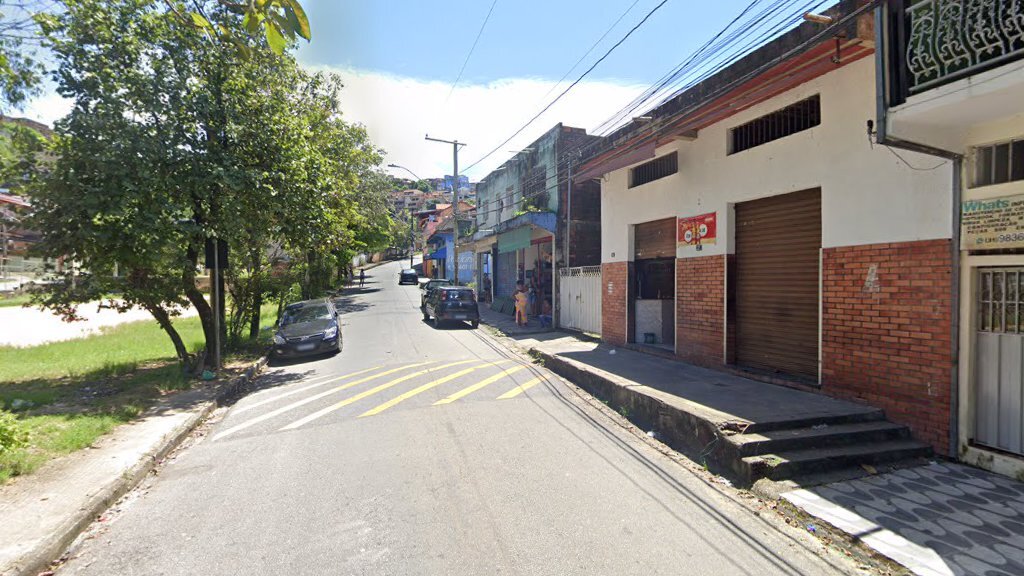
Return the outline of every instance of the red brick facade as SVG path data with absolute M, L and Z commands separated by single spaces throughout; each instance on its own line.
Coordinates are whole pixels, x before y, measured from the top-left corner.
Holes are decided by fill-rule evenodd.
M 951 246 L 949 240 L 925 241 L 823 249 L 823 295 L 822 390 L 829 395 L 857 400 L 883 409 L 890 420 L 910 426 L 916 438 L 931 444 L 939 454 L 948 454 L 952 359 L 951 344 Z
M 676 324 L 677 354 L 683 360 L 697 364 L 712 366 L 724 364 L 724 350 L 723 333 L 725 317 L 725 255 L 676 259 Z
M 602 263 L 602 340 L 613 345 L 621 346 L 627 343 L 627 296 L 629 273 L 629 262 L 624 262 Z

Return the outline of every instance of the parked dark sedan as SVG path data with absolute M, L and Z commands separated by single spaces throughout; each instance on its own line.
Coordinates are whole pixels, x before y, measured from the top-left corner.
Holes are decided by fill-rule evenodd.
M 420 285 L 421 293 L 421 304 L 420 309 L 424 310 L 427 298 L 428 298 L 432 290 L 440 286 L 448 286 L 453 283 L 447 279 L 431 279 Z
M 328 299 L 318 299 L 287 305 L 278 326 L 278 330 L 273 337 L 273 356 L 281 358 L 302 356 L 330 352 L 337 352 L 341 350 L 340 324 L 338 320 L 338 312 Z
M 438 286 L 431 291 L 427 298 L 423 312 L 424 320 L 430 320 L 432 316 L 435 327 L 439 327 L 443 321 L 469 321 L 474 329 L 479 326 L 479 312 L 475 294 L 472 288 L 461 286 Z
M 407 283 L 412 284 L 418 284 L 419 278 L 417 272 L 413 269 L 403 269 L 399 275 L 399 286 Z

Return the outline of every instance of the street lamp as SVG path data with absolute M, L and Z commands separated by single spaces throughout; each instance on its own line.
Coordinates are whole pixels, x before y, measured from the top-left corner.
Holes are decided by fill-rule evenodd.
M 409 256 L 410 260 L 410 268 L 414 268 L 415 238 L 415 218 L 410 209 L 410 252 Z M 424 180 L 406 167 L 392 163 L 387 165 L 390 168 L 397 168 L 402 169 L 408 172 L 416 178 L 417 182 Z

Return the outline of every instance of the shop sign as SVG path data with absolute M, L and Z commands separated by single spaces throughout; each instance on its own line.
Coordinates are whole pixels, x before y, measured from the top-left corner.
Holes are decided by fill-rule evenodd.
M 962 202 L 961 233 L 961 248 L 968 250 L 988 250 L 1024 247 L 1024 195 L 1018 195 L 984 200 L 972 200 Z
M 716 220 L 716 212 L 696 216 L 677 219 L 677 243 L 696 247 L 699 251 L 702 245 L 716 243 L 716 233 L 717 229 Z

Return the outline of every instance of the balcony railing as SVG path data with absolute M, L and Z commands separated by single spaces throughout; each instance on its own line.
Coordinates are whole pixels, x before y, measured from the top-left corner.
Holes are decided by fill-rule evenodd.
M 894 104 L 904 101 L 907 97 L 1003 64 L 1024 57 L 1024 0 L 905 0 L 892 2 L 890 37 L 893 41 L 892 62 L 894 66 Z

